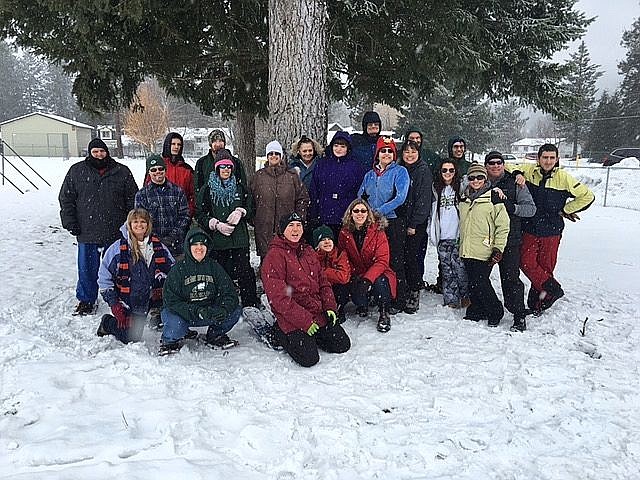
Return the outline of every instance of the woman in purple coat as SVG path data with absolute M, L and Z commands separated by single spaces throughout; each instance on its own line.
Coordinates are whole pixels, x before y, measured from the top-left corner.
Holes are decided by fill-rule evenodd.
M 311 203 L 309 217 L 311 224 L 309 228 L 323 224 L 328 225 L 334 233 L 334 238 L 338 238 L 339 232 L 342 226 L 342 217 L 348 206 L 357 196 L 358 190 L 367 171 L 362 165 L 352 154 L 352 148 L 351 137 L 347 132 L 339 131 L 335 135 L 325 150 L 325 155 L 317 163 L 309 190 L 309 194 Z

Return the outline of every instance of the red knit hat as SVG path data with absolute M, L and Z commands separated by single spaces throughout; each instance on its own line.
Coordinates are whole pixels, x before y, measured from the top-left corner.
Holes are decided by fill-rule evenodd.
M 386 137 L 380 136 L 377 141 L 375 153 L 374 158 L 374 164 L 378 164 L 378 156 L 380 149 L 385 148 L 391 148 L 393 153 L 393 158 L 395 162 L 397 159 L 397 148 L 394 140 L 390 137 Z

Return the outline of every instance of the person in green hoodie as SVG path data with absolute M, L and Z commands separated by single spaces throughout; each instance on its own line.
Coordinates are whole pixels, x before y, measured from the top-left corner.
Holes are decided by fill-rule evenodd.
M 161 317 L 164 324 L 159 354 L 164 355 L 176 352 L 182 347 L 182 340 L 194 334 L 188 328 L 208 326 L 205 343 L 226 349 L 237 344 L 226 335 L 238 321 L 241 315 L 241 310 L 233 282 L 223 268 L 207 254 L 212 245 L 212 239 L 199 228 L 193 228 L 186 235 L 184 247 L 185 257 L 176 263 L 169 272 L 163 287 L 163 306 Z
M 497 296 L 489 277 L 493 266 L 499 262 L 505 249 L 510 228 L 510 219 L 504 203 L 504 196 L 492 191 L 485 166 L 476 163 L 470 166 L 467 173 L 468 185 L 464 193 L 465 200 L 459 204 L 460 218 L 460 256 L 463 260 L 468 278 L 471 303 L 467 308 L 465 319 L 476 321 L 487 320 L 490 327 L 497 327 L 504 314 L 504 308 Z

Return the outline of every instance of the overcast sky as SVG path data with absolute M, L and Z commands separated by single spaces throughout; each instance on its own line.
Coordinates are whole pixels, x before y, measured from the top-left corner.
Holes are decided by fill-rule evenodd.
M 640 15 L 640 0 L 579 0 L 576 5 L 577 9 L 586 13 L 588 17 L 597 17 L 588 28 L 584 38 L 585 43 L 589 51 L 592 62 L 599 65 L 604 72 L 597 84 L 598 88 L 613 91 L 619 84 L 622 78 L 618 75 L 617 64 L 626 57 L 626 50 L 620 44 L 623 32 L 630 29 L 631 25 Z M 572 46 L 572 50 L 576 49 L 579 42 Z

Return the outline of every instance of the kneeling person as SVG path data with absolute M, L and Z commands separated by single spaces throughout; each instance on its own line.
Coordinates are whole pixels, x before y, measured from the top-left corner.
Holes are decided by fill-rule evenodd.
M 205 343 L 224 348 L 236 344 L 226 335 L 240 319 L 241 311 L 233 282 L 221 266 L 206 254 L 212 243 L 208 235 L 197 227 L 188 232 L 184 245 L 185 256 L 170 271 L 164 285 L 163 294 L 164 307 L 160 315 L 164 325 L 161 340 L 160 354 L 166 354 L 180 349 L 184 338 L 189 334 L 189 326 L 196 327 L 208 326 Z
M 283 217 L 280 221 L 280 234 L 272 239 L 262 265 L 261 274 L 265 292 L 277 321 L 274 330 L 276 339 L 296 362 L 305 367 L 310 367 L 319 362 L 318 348 L 331 353 L 344 353 L 351 347 L 350 340 L 344 329 L 337 323 L 336 303 L 331 286 L 323 271 L 315 251 L 302 239 L 303 231 L 302 219 L 296 212 Z

